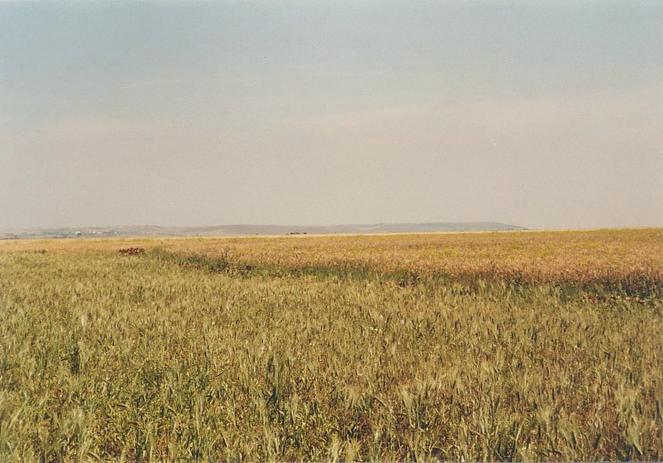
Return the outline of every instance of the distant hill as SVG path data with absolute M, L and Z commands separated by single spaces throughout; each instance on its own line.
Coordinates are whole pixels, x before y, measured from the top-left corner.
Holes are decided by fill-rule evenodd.
M 524 227 L 493 222 L 468 222 L 464 223 L 450 222 L 439 222 L 435 223 L 405 223 L 383 224 L 355 224 L 320 226 L 256 225 L 234 225 L 191 227 L 134 226 L 39 229 L 25 229 L 0 232 L 0 239 L 53 238 L 152 236 L 162 237 L 175 236 L 285 235 L 292 234 L 350 234 L 395 233 L 448 232 L 479 231 L 503 231 L 526 230 Z

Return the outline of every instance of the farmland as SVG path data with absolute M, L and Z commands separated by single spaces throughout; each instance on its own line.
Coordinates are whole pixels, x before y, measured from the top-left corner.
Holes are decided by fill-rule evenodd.
M 663 229 L 556 232 L 446 233 L 386 235 L 152 239 L 9 240 L 0 242 L 0 461 L 138 460 L 210 459 L 231 460 L 613 460 L 618 459 L 661 460 L 663 452 Z

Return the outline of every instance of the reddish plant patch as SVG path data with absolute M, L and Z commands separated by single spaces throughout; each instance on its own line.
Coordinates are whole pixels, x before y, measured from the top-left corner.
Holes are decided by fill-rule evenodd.
M 119 249 L 118 253 L 125 256 L 129 256 L 140 255 L 145 253 L 145 249 L 140 247 L 131 247 L 127 248 Z

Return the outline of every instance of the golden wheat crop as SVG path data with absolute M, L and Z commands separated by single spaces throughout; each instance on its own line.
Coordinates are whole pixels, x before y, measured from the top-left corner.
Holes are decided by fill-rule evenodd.
M 53 252 L 115 252 L 122 247 L 137 246 L 163 249 L 181 253 L 222 256 L 240 265 L 294 269 L 359 269 L 382 273 L 406 272 L 415 276 L 446 276 L 453 280 L 473 281 L 477 279 L 517 281 L 523 283 L 553 283 L 583 285 L 602 284 L 625 287 L 643 285 L 648 289 L 663 290 L 663 229 L 634 229 L 630 230 L 609 230 L 541 232 L 445 233 L 413 234 L 326 236 L 234 237 L 210 238 L 50 240 L 0 241 L 0 252 L 46 250 Z
M 658 460 L 663 458 L 663 304 L 660 291 L 663 262 L 663 229 L 610 231 L 311 237 L 13 241 L 0 242 L 0 461 L 158 460 L 508 460 Z M 147 252 L 119 251 L 129 248 L 147 248 Z

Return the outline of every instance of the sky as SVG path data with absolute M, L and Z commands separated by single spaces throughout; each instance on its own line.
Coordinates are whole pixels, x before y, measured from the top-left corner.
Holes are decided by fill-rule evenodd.
M 0 2 L 0 228 L 136 225 L 312 224 L 497 221 L 535 228 L 569 228 L 663 226 L 663 1 L 450 1 L 280 1 L 94 1 Z

